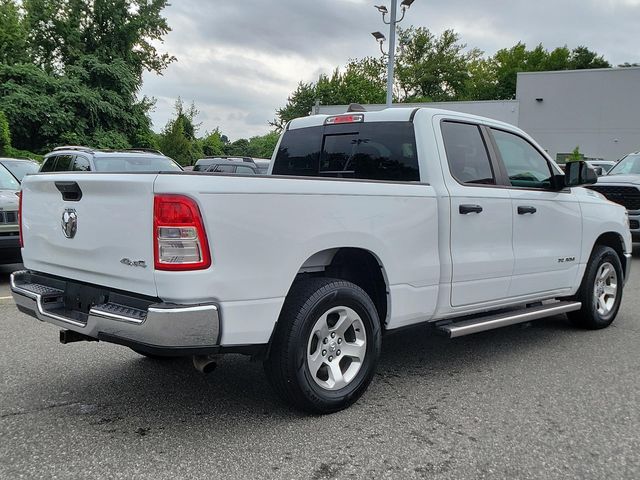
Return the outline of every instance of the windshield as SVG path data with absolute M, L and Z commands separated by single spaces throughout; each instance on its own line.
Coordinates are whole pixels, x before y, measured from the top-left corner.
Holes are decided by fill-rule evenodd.
M 37 173 L 40 167 L 37 163 L 29 161 L 18 161 L 6 160 L 1 162 L 13 175 L 20 183 L 26 174 Z
M 15 178 L 4 166 L 0 166 L 0 190 L 12 190 L 16 191 L 20 190 L 20 184 Z
M 640 174 L 640 154 L 632 154 L 634 155 L 629 155 L 624 158 L 618 163 L 609 171 L 608 175 L 629 174 Z
M 171 159 L 167 157 L 153 156 L 127 157 L 120 157 L 111 156 L 107 157 L 102 157 L 94 158 L 95 169 L 99 172 L 147 172 L 172 171 L 182 171 L 182 168 Z

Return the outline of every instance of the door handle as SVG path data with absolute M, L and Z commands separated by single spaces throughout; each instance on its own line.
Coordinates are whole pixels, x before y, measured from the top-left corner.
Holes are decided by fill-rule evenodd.
M 484 209 L 479 205 L 464 204 L 459 206 L 459 213 L 464 215 L 472 213 L 481 213 Z
M 530 214 L 534 214 L 538 211 L 535 207 L 529 206 L 518 206 L 518 214 L 521 215 Z

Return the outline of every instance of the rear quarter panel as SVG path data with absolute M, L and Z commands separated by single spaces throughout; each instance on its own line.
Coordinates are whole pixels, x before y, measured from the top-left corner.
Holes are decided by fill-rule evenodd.
M 362 248 L 371 251 L 382 264 L 391 294 L 389 323 L 397 325 L 424 318 L 434 311 L 439 278 L 437 208 L 435 193 L 429 185 L 373 182 L 264 177 L 183 174 L 179 175 L 159 175 L 155 182 L 154 193 L 185 193 L 197 200 L 203 215 L 213 262 L 207 271 L 179 272 L 179 282 L 174 272 L 155 272 L 158 295 L 166 301 L 193 303 L 215 300 L 222 303 L 224 314 L 238 316 L 233 322 L 243 322 L 254 334 L 252 338 L 267 341 L 289 288 L 302 265 L 313 255 L 324 250 L 342 247 Z M 223 326 L 223 343 L 232 344 L 243 335 L 251 337 L 248 331 L 235 334 Z

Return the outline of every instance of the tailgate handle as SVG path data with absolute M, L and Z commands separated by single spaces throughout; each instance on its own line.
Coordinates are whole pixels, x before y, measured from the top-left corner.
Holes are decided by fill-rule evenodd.
M 63 200 L 66 201 L 80 201 L 82 197 L 82 192 L 77 182 L 73 181 L 56 181 L 55 184 L 56 188 L 61 192 Z

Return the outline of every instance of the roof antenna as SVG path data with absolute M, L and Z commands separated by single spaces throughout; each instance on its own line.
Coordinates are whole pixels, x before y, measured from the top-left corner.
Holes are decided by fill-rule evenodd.
M 355 103 L 351 103 L 348 108 L 347 111 L 347 113 L 354 112 L 366 112 L 366 110 L 361 104 Z

